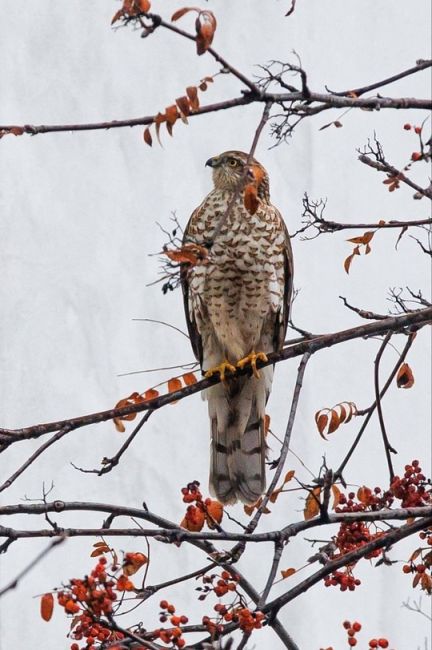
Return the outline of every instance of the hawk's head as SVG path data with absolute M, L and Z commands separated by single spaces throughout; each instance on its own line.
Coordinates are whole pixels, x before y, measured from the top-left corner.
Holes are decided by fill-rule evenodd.
M 206 165 L 212 167 L 213 171 L 213 179 L 215 188 L 225 190 L 235 190 L 241 182 L 243 186 L 253 182 L 257 182 L 258 190 L 258 194 L 263 200 L 268 200 L 269 192 L 269 182 L 267 173 L 265 169 L 256 159 L 252 158 L 247 170 L 246 167 L 248 154 L 240 151 L 228 151 L 207 160 Z

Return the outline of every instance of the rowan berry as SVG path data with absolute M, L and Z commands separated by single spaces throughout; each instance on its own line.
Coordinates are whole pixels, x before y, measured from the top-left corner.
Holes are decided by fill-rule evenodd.
M 403 127 L 406 130 L 411 130 L 412 126 L 411 124 L 407 123 L 405 123 Z

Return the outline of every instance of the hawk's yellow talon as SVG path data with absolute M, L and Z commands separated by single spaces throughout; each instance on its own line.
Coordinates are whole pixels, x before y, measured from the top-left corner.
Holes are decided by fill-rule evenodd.
M 221 381 L 225 381 L 225 375 L 227 372 L 232 373 L 236 373 L 236 367 L 229 362 L 225 360 L 219 365 L 212 368 L 205 372 L 205 378 L 211 378 L 214 374 L 219 373 Z
M 258 360 L 265 362 L 269 361 L 267 355 L 263 352 L 252 352 L 242 359 L 237 362 L 237 367 L 243 369 L 246 365 L 250 364 L 252 368 L 253 374 L 257 379 L 261 377 L 256 367 L 256 364 Z

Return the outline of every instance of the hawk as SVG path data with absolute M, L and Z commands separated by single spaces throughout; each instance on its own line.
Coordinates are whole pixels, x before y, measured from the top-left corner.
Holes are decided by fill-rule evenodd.
M 205 164 L 212 168 L 214 188 L 192 214 L 184 234 L 184 243 L 195 243 L 209 250 L 205 263 L 183 267 L 181 277 L 187 325 L 194 353 L 207 377 L 218 372 L 222 382 L 206 390 L 211 427 L 210 491 L 222 504 L 234 504 L 238 499 L 247 504 L 253 503 L 265 492 L 265 407 L 270 393 L 274 366 L 267 366 L 258 372 L 256 368 L 257 359 L 267 361 L 266 353 L 279 351 L 283 346 L 289 314 L 293 277 L 293 259 L 288 232 L 280 213 L 270 202 L 268 173 L 255 158 L 248 163 L 248 154 L 238 151 L 228 151 L 208 160 Z M 256 182 L 256 210 L 246 209 L 244 193 L 252 178 Z M 236 376 L 236 369 L 251 364 L 253 372 L 249 375 Z

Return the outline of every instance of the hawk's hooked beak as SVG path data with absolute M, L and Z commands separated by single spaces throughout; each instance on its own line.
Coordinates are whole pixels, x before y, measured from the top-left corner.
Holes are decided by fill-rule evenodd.
M 218 160 L 218 158 L 214 157 L 212 158 L 210 158 L 206 161 L 205 166 L 213 167 L 217 166 Z

